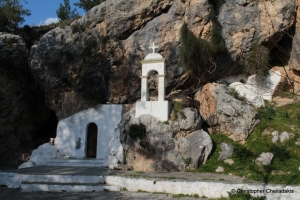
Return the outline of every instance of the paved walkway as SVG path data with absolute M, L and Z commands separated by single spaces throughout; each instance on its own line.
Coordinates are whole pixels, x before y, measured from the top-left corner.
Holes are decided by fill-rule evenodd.
M 3 200 L 146 200 L 150 199 L 157 200 L 178 199 L 183 200 L 189 200 L 196 199 L 203 200 L 206 198 L 196 198 L 188 197 L 174 198 L 169 194 L 155 194 L 143 192 L 130 192 L 126 191 L 114 192 L 64 192 L 57 193 L 53 192 L 22 192 L 18 189 L 12 189 L 2 188 L 0 191 L 0 199 Z
M 222 181 L 234 183 L 242 183 L 244 178 L 240 177 L 227 175 L 206 173 L 179 172 L 150 172 L 128 171 L 110 171 L 106 168 L 96 167 L 66 167 L 44 166 L 39 166 L 37 167 L 20 169 L 0 167 L 0 172 L 9 172 L 23 174 L 30 174 L 41 175 L 45 174 L 60 175 L 113 175 L 130 177 L 141 178 L 152 178 L 163 179 L 176 180 L 199 181 L 203 180 L 216 181 Z

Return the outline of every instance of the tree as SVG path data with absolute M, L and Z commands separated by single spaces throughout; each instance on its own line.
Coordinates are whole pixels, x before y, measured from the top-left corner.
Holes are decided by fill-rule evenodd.
M 20 5 L 20 1 L 18 0 L 0 0 L 0 31 L 9 32 L 15 32 L 24 21 L 24 16 L 28 16 L 31 14 L 29 9 L 23 9 L 22 5 Z
M 80 8 L 84 9 L 86 12 L 95 6 L 99 5 L 100 4 L 106 0 L 80 0 L 80 2 L 79 3 L 75 3 L 74 5 L 79 7 Z
M 61 2 L 59 7 L 57 11 L 56 9 L 56 13 L 59 19 L 62 20 L 66 20 L 71 19 L 75 17 L 79 16 L 77 10 L 75 9 L 71 11 L 70 3 L 69 0 L 64 0 L 64 6 Z

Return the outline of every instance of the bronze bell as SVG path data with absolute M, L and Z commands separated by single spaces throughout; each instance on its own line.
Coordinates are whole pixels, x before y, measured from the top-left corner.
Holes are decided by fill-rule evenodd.
M 149 88 L 149 90 L 155 90 L 156 88 L 155 81 L 152 80 L 150 83 Z

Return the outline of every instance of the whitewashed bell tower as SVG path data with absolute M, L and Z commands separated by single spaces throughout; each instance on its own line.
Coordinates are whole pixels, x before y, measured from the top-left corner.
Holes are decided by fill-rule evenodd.
M 135 117 L 137 118 L 142 115 L 149 114 L 157 118 L 162 121 L 167 121 L 169 117 L 169 102 L 165 100 L 165 60 L 159 53 L 155 53 L 155 49 L 159 46 L 155 46 L 154 42 L 150 48 L 154 51 L 147 55 L 144 60 L 141 61 L 142 65 L 142 69 L 141 84 L 141 101 L 136 103 L 136 112 Z M 156 71 L 158 74 L 158 101 L 149 101 L 149 92 L 148 83 L 147 79 L 150 71 Z

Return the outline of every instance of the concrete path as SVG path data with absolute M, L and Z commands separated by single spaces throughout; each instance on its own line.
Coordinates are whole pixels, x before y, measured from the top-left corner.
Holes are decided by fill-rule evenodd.
M 180 172 L 150 172 L 128 171 L 110 171 L 106 168 L 97 167 L 67 167 L 39 166 L 35 167 L 22 169 L 0 168 L 0 186 L 2 185 L 0 193 L 0 199 L 11 199 L 15 200 L 22 199 L 115 199 L 174 199 L 172 194 L 196 194 L 200 197 L 207 198 L 214 198 L 227 197 L 229 192 L 244 192 L 249 193 L 254 196 L 263 196 L 268 200 L 298 200 L 300 195 L 300 186 L 294 185 L 281 185 L 267 184 L 251 181 L 247 181 L 240 177 L 219 174 Z M 19 189 L 9 189 L 4 187 L 4 185 L 14 188 Z M 185 197 L 179 199 L 195 199 Z M 52 192 L 39 192 L 41 191 L 50 191 Z M 94 192 L 85 192 L 87 191 L 96 191 Z M 11 185 L 7 184 L 9 181 Z M 60 191 L 59 193 L 53 191 Z
M 142 192 L 131 192 L 127 191 L 113 192 L 61 192 L 22 192 L 18 189 L 14 189 L 0 188 L 0 199 L 3 200 L 149 200 L 165 200 L 172 199 L 189 200 L 196 199 L 201 200 L 205 200 L 205 198 L 195 198 L 189 197 L 173 198 L 171 194 L 157 194 Z

